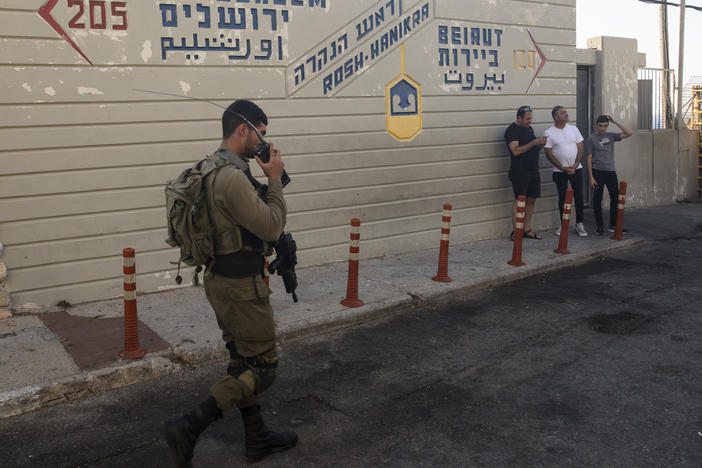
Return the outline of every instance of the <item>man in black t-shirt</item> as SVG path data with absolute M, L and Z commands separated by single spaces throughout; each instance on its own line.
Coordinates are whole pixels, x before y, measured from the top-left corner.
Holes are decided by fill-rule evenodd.
M 530 124 L 533 117 L 533 109 L 528 106 L 522 106 L 517 111 L 516 121 L 507 127 L 504 136 L 511 158 L 509 177 L 512 183 L 515 200 L 513 204 L 512 216 L 514 230 L 516 228 L 517 196 L 522 195 L 527 196 L 526 203 L 524 229 L 523 237 L 533 239 L 539 239 L 543 238 L 536 232 L 532 231 L 530 226 L 536 199 L 540 197 L 540 179 L 538 157 L 540 149 L 546 144 L 546 137 L 542 136 L 537 138 Z

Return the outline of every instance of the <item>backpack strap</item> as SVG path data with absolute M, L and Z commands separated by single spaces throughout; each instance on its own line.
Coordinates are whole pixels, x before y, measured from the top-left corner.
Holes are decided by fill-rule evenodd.
M 247 179 L 252 185 L 261 198 L 265 200 L 265 194 L 267 190 L 267 185 L 261 183 L 252 176 L 250 169 L 247 163 L 240 157 L 228 150 L 220 148 L 208 157 L 211 164 L 217 167 L 231 166 L 243 172 Z M 218 212 L 230 222 L 233 227 L 232 236 L 228 236 L 228 232 L 219 233 L 224 236 L 223 243 L 225 244 L 229 241 L 233 242 L 236 246 L 241 244 L 241 248 L 247 247 L 255 251 L 266 250 L 266 243 L 257 236 L 233 221 L 222 211 L 221 207 L 217 207 Z M 207 199 L 214 204 L 214 192 Z M 216 174 L 215 175 L 208 187 L 214 187 Z
M 210 207 L 210 199 L 214 204 L 214 195 L 210 196 L 210 191 L 206 189 L 207 184 L 205 180 L 208 174 L 212 173 L 212 188 L 216 180 L 216 177 L 220 170 L 224 166 L 208 165 L 208 168 L 202 172 L 203 176 L 203 181 L 202 190 L 205 191 L 205 203 L 210 223 L 212 222 L 212 215 Z M 205 266 L 205 271 L 210 271 L 214 266 L 216 258 L 216 233 L 213 226 L 212 232 L 215 254 L 208 262 Z M 233 229 L 238 229 L 235 225 Z M 216 206 L 215 208 L 222 213 Z
M 206 198 L 208 213 L 210 220 L 214 219 L 213 215 L 216 214 L 221 218 L 225 218 L 232 228 L 221 231 L 213 231 L 213 240 L 215 247 L 215 253 L 217 250 L 217 246 L 222 246 L 232 248 L 236 251 L 242 250 L 246 244 L 245 243 L 242 236 L 242 228 L 229 217 L 215 201 L 215 185 L 217 176 L 222 168 L 229 166 L 234 166 L 238 169 L 240 169 L 237 165 L 231 164 L 226 160 L 222 158 L 216 158 L 214 154 L 207 157 L 208 163 L 203 163 L 208 166 L 203 168 L 203 190 L 206 190 Z M 214 262 L 212 262 L 209 267 L 211 269 Z

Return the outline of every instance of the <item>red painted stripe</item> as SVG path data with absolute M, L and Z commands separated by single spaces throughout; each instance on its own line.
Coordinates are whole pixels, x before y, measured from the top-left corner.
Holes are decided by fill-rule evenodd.
M 360 226 L 361 222 L 360 219 L 356 218 L 355 218 L 351 220 L 351 225 L 354 226 Z
M 123 273 L 126 274 L 135 274 L 136 272 L 136 268 L 134 264 L 133 266 L 127 267 L 128 266 L 123 266 Z
M 442 228 L 441 231 L 442 234 L 450 234 L 450 228 Z
M 535 74 L 532 79 L 524 94 L 528 94 L 529 90 L 537 77 L 546 63 L 546 58 L 539 46 L 538 46 L 529 30 L 526 30 L 538 54 L 541 61 L 540 65 L 537 69 Z
M 89 64 L 93 65 L 93 64 L 78 46 L 61 27 L 53 17 L 51 13 L 59 0 L 48 0 L 38 11 L 38 13 L 48 24 L 86 60 Z
M 442 219 L 443 222 L 450 222 L 451 220 L 451 216 L 443 216 Z
M 124 283 L 124 291 L 135 291 L 136 289 L 136 283 Z
M 355 233 L 351 233 L 350 238 L 352 240 L 360 240 L 360 233 L 356 234 Z
M 349 251 L 351 252 L 349 253 L 359 253 L 360 251 L 360 247 L 350 247 Z

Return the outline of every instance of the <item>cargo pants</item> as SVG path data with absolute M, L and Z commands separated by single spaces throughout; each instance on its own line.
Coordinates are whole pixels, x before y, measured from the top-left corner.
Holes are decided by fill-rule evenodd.
M 226 413 L 236 407 L 243 408 L 255 405 L 260 394 L 272 384 L 276 375 L 278 359 L 276 348 L 275 326 L 273 312 L 269 299 L 271 292 L 261 275 L 243 278 L 229 278 L 209 272 L 205 276 L 204 286 L 207 297 L 213 308 L 224 340 L 230 353 L 230 358 L 227 375 L 213 385 L 209 391 L 220 409 Z

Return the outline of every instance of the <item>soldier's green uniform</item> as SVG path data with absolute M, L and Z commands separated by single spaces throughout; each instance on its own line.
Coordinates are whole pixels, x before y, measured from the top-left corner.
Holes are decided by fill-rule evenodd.
M 275 377 L 278 357 L 275 347 L 275 329 L 273 313 L 269 300 L 270 290 L 263 280 L 264 253 L 267 243 L 274 243 L 283 231 L 286 219 L 286 208 L 280 181 L 270 179 L 264 203 L 246 174 L 249 169 L 247 160 L 227 150 L 219 149 L 211 158 L 229 163 L 207 176 L 208 208 L 215 231 L 215 263 L 205 276 L 205 290 L 216 316 L 231 357 L 228 374 L 210 389 L 221 411 L 230 411 L 234 406 L 247 407 L 256 403 L 257 395 L 269 386 Z
M 207 208 L 214 233 L 215 260 L 207 266 L 204 283 L 207 296 L 213 308 L 231 359 L 225 376 L 211 387 L 210 396 L 192 411 L 164 424 L 164 435 L 178 467 L 190 467 L 198 437 L 212 423 L 237 406 L 240 410 L 245 432 L 245 459 L 253 463 L 271 454 L 292 448 L 298 443 L 298 436 L 292 431 L 274 432 L 265 425 L 257 402 L 260 394 L 274 382 L 278 361 L 273 313 L 269 300 L 270 290 L 264 281 L 264 254 L 270 253 L 272 243 L 278 241 L 286 222 L 286 209 L 281 183 L 277 176 L 283 167 L 279 153 L 270 146 L 270 162 L 262 164 L 264 171 L 273 170 L 266 193 L 250 174 L 247 157 L 253 157 L 257 143 L 262 142 L 267 118 L 261 109 L 250 101 L 240 100 L 231 104 L 222 115 L 223 137 L 222 147 L 208 158 L 218 169 L 207 174 L 204 183 L 207 199 Z

